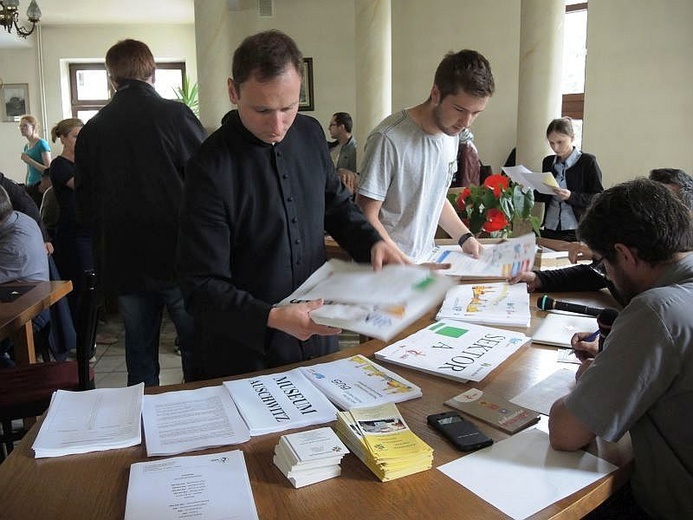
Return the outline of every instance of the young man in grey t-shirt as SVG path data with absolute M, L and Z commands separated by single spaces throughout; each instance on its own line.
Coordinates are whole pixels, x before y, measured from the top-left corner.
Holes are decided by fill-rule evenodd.
M 481 54 L 472 50 L 463 50 L 457 53 L 448 53 L 438 66 L 429 98 L 421 104 L 389 116 L 372 131 L 366 143 L 356 201 L 368 219 L 388 242 L 395 245 L 415 262 L 419 262 L 432 247 L 436 229 L 439 224 L 468 253 L 478 257 L 480 245 L 462 222 L 446 196 L 452 175 L 457 169 L 456 160 L 459 134 L 470 125 L 484 109 L 495 88 L 493 77 L 489 63 Z

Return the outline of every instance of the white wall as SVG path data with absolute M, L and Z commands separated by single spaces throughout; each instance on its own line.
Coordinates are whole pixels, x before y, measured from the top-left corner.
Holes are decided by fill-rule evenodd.
M 590 0 L 588 14 L 588 52 L 587 56 L 585 118 L 583 137 L 583 149 L 595 154 L 604 174 L 605 186 L 647 174 L 651 168 L 664 167 L 681 168 L 693 175 L 693 57 L 693 33 L 690 26 L 693 19 L 693 2 L 689 0 Z
M 494 75 L 496 90 L 485 111 L 479 115 L 471 129 L 482 161 L 492 166 L 494 172 L 499 172 L 516 141 L 517 95 L 518 89 L 520 20 L 520 2 L 516 0 L 496 0 L 489 2 L 450 0 L 439 0 L 424 2 L 405 0 L 392 0 L 393 28 L 393 111 L 415 105 L 424 101 L 430 93 L 436 68 L 446 53 L 467 48 L 477 50 L 489 60 Z
M 72 61 L 103 61 L 107 51 L 114 43 L 125 38 L 133 38 L 146 42 L 158 61 L 186 61 L 186 71 L 196 82 L 197 70 L 195 50 L 194 29 L 193 25 L 66 26 L 42 26 L 42 55 L 44 71 L 46 111 L 46 121 L 40 121 L 44 127 L 42 135 L 50 142 L 50 130 L 59 120 L 71 116 L 69 105 L 69 81 L 67 77 L 67 62 Z M 36 44 L 33 48 L 25 50 L 0 50 L 0 70 L 5 83 L 30 83 L 30 112 L 41 120 L 42 109 L 39 94 L 40 87 L 38 71 L 39 48 Z M 18 123 L 0 123 L 0 171 L 17 181 L 24 182 L 26 167 L 19 157 L 26 141 L 19 133 Z M 50 143 L 54 157 L 61 152 L 60 144 Z

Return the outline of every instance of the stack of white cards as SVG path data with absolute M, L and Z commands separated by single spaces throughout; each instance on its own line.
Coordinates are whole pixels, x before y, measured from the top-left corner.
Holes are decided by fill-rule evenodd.
M 350 452 L 329 426 L 317 429 L 282 436 L 275 448 L 274 463 L 289 480 L 295 488 L 298 488 L 339 476 L 341 472 L 340 462 L 343 456 Z

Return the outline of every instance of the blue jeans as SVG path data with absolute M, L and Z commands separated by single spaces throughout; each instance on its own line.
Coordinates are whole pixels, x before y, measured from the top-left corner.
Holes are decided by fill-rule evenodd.
M 163 310 L 165 306 L 175 327 L 180 343 L 183 374 L 186 381 L 194 380 L 192 350 L 194 338 L 194 321 L 185 309 L 182 295 L 179 287 L 171 287 L 164 290 L 123 294 L 118 296 L 119 307 L 123 318 L 125 333 L 126 363 L 128 372 L 128 385 L 134 385 L 144 381 L 145 386 L 159 386 L 159 344 Z

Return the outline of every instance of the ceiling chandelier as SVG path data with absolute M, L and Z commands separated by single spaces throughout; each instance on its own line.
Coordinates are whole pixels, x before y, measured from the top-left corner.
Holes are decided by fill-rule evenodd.
M 30 29 L 26 29 L 18 24 L 19 14 L 19 0 L 0 0 L 0 24 L 11 34 L 13 26 L 19 36 L 25 38 L 32 34 L 42 14 L 36 0 L 31 1 L 27 10 L 27 18 L 32 25 Z

